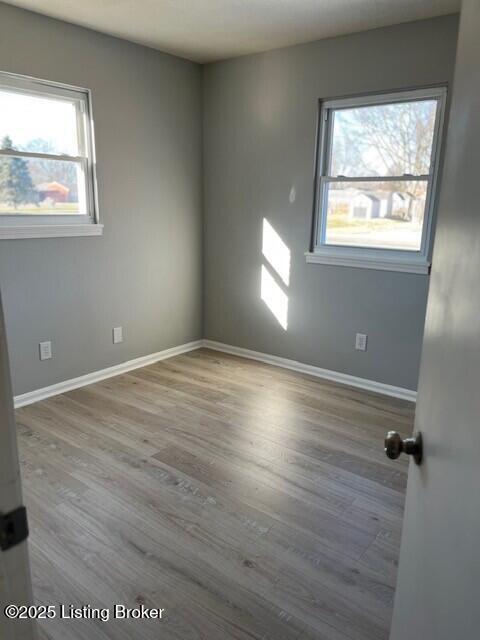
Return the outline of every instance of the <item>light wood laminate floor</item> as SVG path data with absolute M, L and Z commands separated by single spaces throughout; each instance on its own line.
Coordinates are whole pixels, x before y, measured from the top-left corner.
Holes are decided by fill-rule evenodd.
M 50 620 L 42 624 L 42 638 L 65 640 L 387 640 L 392 610 L 407 471 L 406 461 L 389 462 L 383 452 L 383 438 L 387 429 L 396 429 L 404 436 L 411 434 L 414 408 L 410 403 L 369 393 L 255 362 L 207 350 L 199 350 L 19 409 L 17 419 L 24 489 L 31 530 L 30 544 L 35 595 L 38 603 L 101 607 L 146 605 L 166 609 L 163 621 Z

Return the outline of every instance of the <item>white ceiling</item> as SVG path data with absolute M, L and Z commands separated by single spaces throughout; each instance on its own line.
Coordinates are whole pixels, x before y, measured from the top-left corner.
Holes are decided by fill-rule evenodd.
M 206 62 L 349 33 L 456 12 L 460 9 L 461 0 L 6 0 L 11 4 L 110 34 L 200 62 Z

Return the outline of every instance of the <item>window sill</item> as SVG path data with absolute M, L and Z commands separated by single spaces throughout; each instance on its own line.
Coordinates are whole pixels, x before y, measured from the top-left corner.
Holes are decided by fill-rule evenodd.
M 91 236 L 101 236 L 103 233 L 103 224 L 81 224 L 33 225 L 0 226 L 0 239 L 17 239 L 40 238 L 68 237 Z
M 339 253 L 327 252 L 308 252 L 305 254 L 307 263 L 330 265 L 346 267 L 379 270 L 416 274 L 429 275 L 431 263 L 424 258 L 408 258 L 351 254 L 340 255 Z

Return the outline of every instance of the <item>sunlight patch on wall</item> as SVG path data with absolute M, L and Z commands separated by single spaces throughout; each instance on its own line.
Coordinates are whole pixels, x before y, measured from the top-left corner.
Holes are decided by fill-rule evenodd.
M 289 285 L 291 252 L 279 235 L 265 217 L 263 220 L 263 232 L 262 253 L 266 259 L 287 286 Z
M 288 322 L 288 298 L 264 265 L 262 265 L 261 276 L 261 298 L 265 303 L 284 330 L 287 330 Z

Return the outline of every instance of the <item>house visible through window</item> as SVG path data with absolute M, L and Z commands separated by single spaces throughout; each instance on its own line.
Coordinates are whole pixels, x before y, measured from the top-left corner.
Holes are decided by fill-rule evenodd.
M 321 102 L 314 215 L 314 232 L 311 261 L 351 264 L 361 266 L 362 259 L 369 267 L 391 268 L 392 264 L 406 266 L 406 270 L 426 271 L 430 249 L 430 234 L 435 195 L 436 178 L 446 90 L 437 88 L 384 95 Z
M 38 230 L 53 224 L 57 231 L 54 235 L 70 235 L 61 231 L 68 227 L 74 235 L 82 235 L 86 227 L 98 223 L 95 186 L 95 169 L 93 153 L 93 133 L 89 95 L 88 91 L 8 74 L 0 73 L 0 237 L 29 237 L 28 228 L 34 229 L 33 236 L 50 235 L 48 231 Z

